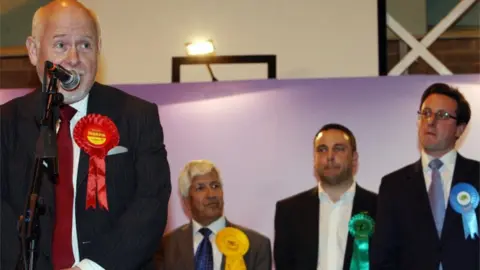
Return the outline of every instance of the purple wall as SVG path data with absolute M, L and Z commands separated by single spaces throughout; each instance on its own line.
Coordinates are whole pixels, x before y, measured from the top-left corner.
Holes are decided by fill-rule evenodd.
M 416 115 L 421 94 L 428 85 L 435 82 L 447 82 L 459 87 L 471 103 L 473 115 L 467 133 L 462 140 L 460 151 L 466 156 L 480 160 L 480 145 L 473 140 L 480 137 L 480 119 L 477 114 L 480 109 L 480 77 L 476 75 L 466 76 L 412 76 L 369 78 L 230 82 L 165 85 L 127 85 L 119 87 L 128 92 L 158 104 L 172 171 L 172 182 L 175 192 L 170 202 L 170 226 L 175 227 L 187 221 L 183 213 L 177 191 L 177 178 L 180 170 L 187 161 L 194 159 L 210 159 L 218 165 L 223 175 L 225 187 L 226 216 L 233 221 L 254 228 L 273 238 L 273 221 L 275 201 L 314 186 L 315 181 L 312 175 L 312 137 L 321 126 L 330 122 L 338 122 L 351 128 L 357 138 L 360 158 L 360 168 L 356 178 L 359 183 L 368 189 L 377 191 L 380 179 L 385 174 L 415 160 L 419 157 L 416 145 Z M 21 90 L 1 90 L 0 103 L 26 92 Z

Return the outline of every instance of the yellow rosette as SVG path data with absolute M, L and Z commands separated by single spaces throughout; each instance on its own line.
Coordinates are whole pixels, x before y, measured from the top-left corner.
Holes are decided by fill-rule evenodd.
M 227 227 L 218 232 L 216 239 L 216 243 L 219 250 L 226 258 L 225 266 L 225 270 L 247 270 L 246 265 L 243 257 L 247 252 L 249 248 L 249 242 L 248 238 L 245 233 L 238 229 L 231 227 Z

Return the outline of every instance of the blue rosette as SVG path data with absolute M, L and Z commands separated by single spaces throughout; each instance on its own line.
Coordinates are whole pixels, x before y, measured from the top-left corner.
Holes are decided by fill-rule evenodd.
M 471 184 L 465 183 L 458 183 L 452 188 L 449 200 L 450 204 L 454 211 L 462 215 L 463 226 L 464 230 L 465 237 L 467 240 L 470 236 L 473 240 L 477 236 L 479 236 L 478 231 L 478 223 L 475 211 L 479 204 L 480 200 L 478 191 Z

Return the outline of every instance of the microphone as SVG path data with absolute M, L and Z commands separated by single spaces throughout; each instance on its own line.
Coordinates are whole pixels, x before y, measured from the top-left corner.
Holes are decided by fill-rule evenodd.
M 80 81 L 80 77 L 78 73 L 73 70 L 70 70 L 72 71 L 66 69 L 60 65 L 53 64 L 52 62 L 48 61 L 46 61 L 46 67 L 48 71 L 60 81 L 62 88 L 63 88 L 68 91 L 75 89 L 79 85 Z

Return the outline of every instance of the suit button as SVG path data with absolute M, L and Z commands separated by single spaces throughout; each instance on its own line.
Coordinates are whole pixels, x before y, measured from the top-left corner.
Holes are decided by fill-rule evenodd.
M 51 256 L 50 255 L 49 253 L 44 251 L 43 254 L 47 259 Z

